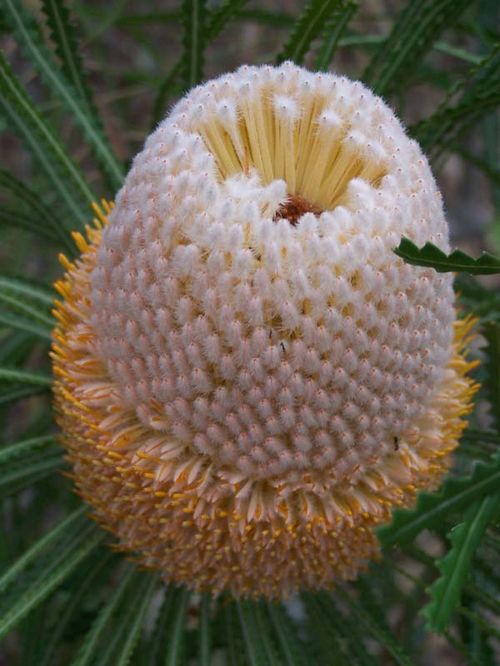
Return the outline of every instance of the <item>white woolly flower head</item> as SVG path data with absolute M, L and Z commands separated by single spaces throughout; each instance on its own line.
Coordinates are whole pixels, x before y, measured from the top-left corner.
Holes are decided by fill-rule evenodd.
M 94 508 L 98 519 L 119 537 L 122 548 L 136 550 L 143 564 L 160 569 L 166 579 L 217 592 L 225 588 L 237 595 L 280 597 L 302 586 L 313 588 L 330 585 L 335 578 L 351 578 L 378 550 L 372 527 L 389 519 L 392 506 L 412 503 L 417 488 L 434 486 L 448 466 L 449 452 L 456 446 L 474 389 L 462 351 L 470 323 L 456 324 L 450 276 L 407 265 L 392 252 L 404 235 L 420 245 L 428 239 L 448 252 L 448 234 L 440 196 L 425 158 L 388 107 L 360 83 L 330 74 L 312 74 L 287 62 L 279 67 L 245 67 L 195 88 L 171 110 L 135 159 L 114 207 L 102 214 L 104 229 L 89 230 L 89 243 L 78 236 L 82 259 L 67 266 L 66 279 L 56 285 L 64 300 L 57 304 L 54 356 L 56 406 L 80 493 Z
M 334 466 L 342 476 L 374 456 L 379 457 L 422 411 L 424 400 L 440 379 L 451 351 L 453 311 L 450 277 L 407 266 L 392 253 L 403 234 L 418 243 L 429 239 L 447 250 L 447 228 L 439 195 L 425 158 L 386 105 L 361 84 L 328 74 L 312 74 L 289 63 L 279 67 L 246 67 L 193 90 L 158 127 L 135 160 L 104 233 L 92 279 L 93 321 L 101 354 L 123 397 L 147 425 L 153 416 L 152 402 L 159 402 L 168 432 L 214 462 L 258 479 Z

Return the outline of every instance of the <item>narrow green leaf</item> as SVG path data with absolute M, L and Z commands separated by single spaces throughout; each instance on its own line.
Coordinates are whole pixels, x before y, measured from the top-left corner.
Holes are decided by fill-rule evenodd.
M 20 298 L 22 297 L 37 304 L 37 307 L 44 309 L 50 309 L 53 305 L 55 293 L 50 287 L 45 287 L 38 283 L 31 282 L 23 278 L 11 276 L 4 274 L 0 274 L 0 288 L 1 292 L 15 295 Z
M 459 607 L 459 612 L 464 616 L 468 618 L 474 622 L 488 635 L 497 640 L 500 640 L 500 630 L 495 626 L 483 618 L 480 614 L 472 612 L 468 609 L 463 607 Z M 479 665 L 483 666 L 483 664 Z
M 51 327 L 44 325 L 29 318 L 8 312 L 2 312 L 0 309 L 0 324 L 10 329 L 18 330 L 27 332 L 45 341 L 50 342 L 51 340 Z M 0 303 L 4 300 L 0 293 Z
M 469 647 L 473 659 L 482 666 L 496 666 L 497 661 L 488 637 L 477 622 L 468 617 L 459 616 L 459 628 L 464 641 Z M 468 597 L 468 595 L 464 595 L 464 600 L 467 604 L 467 608 L 474 614 L 479 614 L 479 608 L 477 603 Z
M 183 28 L 183 48 L 184 50 L 181 62 L 182 75 L 186 89 L 190 89 L 201 81 L 203 68 L 203 53 L 205 46 L 205 24 L 206 4 L 205 0 L 183 0 L 181 12 L 181 21 Z
M 323 40 L 316 58 L 315 66 L 318 71 L 328 71 L 340 39 L 349 22 L 357 10 L 359 6 L 358 0 L 340 0 L 337 5 L 333 10 L 329 18 L 326 22 L 326 26 L 323 33 Z
M 454 284 L 457 295 L 465 311 L 472 311 L 476 316 L 480 318 L 481 323 L 494 322 L 500 323 L 500 294 L 485 288 L 474 278 L 464 273 L 456 275 Z
M 500 433 L 500 323 L 488 323 L 483 329 L 483 333 L 487 343 L 485 350 L 488 361 L 485 365 L 486 373 L 486 378 L 484 385 L 490 408 L 490 411 L 496 431 Z
M 28 461 L 23 461 L 16 465 L 11 465 L 2 470 L 0 481 L 0 496 L 4 497 L 15 494 L 24 488 L 32 485 L 40 480 L 56 473 L 63 466 L 63 456 L 61 452 L 58 448 L 53 448 Z
M 33 17 L 23 7 L 19 0 L 4 0 L 4 12 L 11 28 L 25 50 L 30 60 L 40 73 L 52 92 L 59 97 L 82 130 L 100 165 L 109 176 L 116 188 L 121 185 L 124 177 L 123 169 L 110 149 L 93 116 L 89 114 L 88 106 L 82 103 L 81 99 L 71 84 L 61 74 L 53 62 L 51 55 L 44 43 Z
M 94 524 L 89 521 L 87 526 L 80 530 L 74 538 L 59 549 L 33 580 L 30 580 L 27 589 L 16 595 L 14 600 L 7 608 L 3 608 L 0 615 L 0 637 L 5 635 L 35 607 L 40 603 L 66 578 L 70 575 L 104 538 L 104 533 Z
M 278 640 L 284 666 L 307 666 L 310 662 L 310 656 L 306 654 L 306 650 L 304 645 L 297 635 L 297 629 L 293 624 L 282 605 L 276 603 L 266 602 L 268 614 Z
M 462 48 L 455 46 L 444 41 L 438 41 L 434 43 L 433 48 L 438 51 L 454 57 L 465 62 L 475 65 L 479 64 L 481 61 L 481 57 L 475 53 L 473 53 Z
M 43 374 L 31 372 L 23 370 L 2 366 L 4 367 L 0 367 L 0 381 L 3 380 L 9 382 L 45 387 L 48 389 L 52 386 L 52 376 Z
M 500 616 L 500 596 L 496 596 L 481 587 L 472 584 L 468 584 L 465 589 L 468 594 L 478 602 L 478 604 L 486 608 L 492 612 L 497 616 Z
M 278 653 L 274 633 L 271 628 L 266 606 L 256 600 L 255 602 L 250 602 L 252 606 L 252 610 L 257 630 L 258 639 L 261 643 L 267 662 L 271 666 L 294 666 L 295 662 L 284 661 L 284 656 Z
M 24 332 L 16 331 L 4 331 L 2 336 L 0 333 L 0 366 L 7 363 L 13 366 L 21 365 L 30 353 L 33 347 L 33 339 L 32 335 Z M 0 386 L 0 395 L 3 389 Z
M 326 663 L 331 662 L 339 666 L 350 666 L 354 663 L 358 666 L 372 666 L 373 658 L 367 651 L 364 643 L 364 639 L 356 623 L 352 623 L 341 612 L 330 597 L 326 598 L 322 595 L 311 593 L 306 593 L 302 595 L 307 611 L 307 626 L 313 646 L 317 654 L 319 663 Z
M 487 161 L 476 156 L 464 149 L 456 147 L 453 151 L 465 160 L 473 165 L 486 175 L 486 176 L 496 187 L 500 187 L 500 169 L 496 165 L 488 163 Z
M 79 222 L 83 225 L 88 221 L 89 213 L 82 203 L 82 200 L 87 202 L 87 208 L 96 200 L 85 180 L 48 123 L 40 114 L 31 100 L 21 86 L 16 78 L 2 53 L 0 51 L 0 85 L 2 92 L 0 99 L 0 107 L 26 143 L 72 215 L 74 216 L 74 224 L 69 224 L 62 219 L 67 229 L 75 228 Z
M 432 46 L 444 30 L 449 29 L 469 4 L 466 0 L 413 0 L 401 13 L 396 21 L 388 38 L 378 49 L 363 76 L 379 95 L 385 95 L 397 89 L 403 84 L 407 84 L 409 79 Z
M 43 333 L 42 337 L 46 337 L 50 338 L 51 331 L 54 326 L 55 321 L 49 313 L 46 304 L 41 305 L 39 297 L 37 300 L 26 297 L 26 293 L 22 293 L 23 283 L 19 281 L 10 280 L 6 286 L 0 274 L 0 304 L 3 304 L 20 313 L 30 322 L 37 325 Z M 5 312 L 6 317 L 12 313 Z M 15 325 L 15 321 L 13 325 L 6 323 L 7 326 Z
M 288 60 L 292 60 L 298 64 L 302 64 L 305 56 L 309 49 L 313 40 L 318 37 L 324 27 L 325 23 L 333 12 L 342 4 L 339 0 L 310 0 L 305 6 L 302 12 L 295 22 L 288 40 L 277 58 L 278 63 Z
M 484 532 L 498 510 L 500 506 L 500 493 L 496 493 L 473 504 L 467 511 L 463 522 L 453 528 L 449 536 L 451 543 L 451 547 L 447 554 L 436 563 L 442 574 L 428 590 L 431 600 L 422 612 L 427 621 L 427 625 L 429 630 L 441 633 L 447 628 L 453 612 L 457 606 L 470 569 L 472 558 L 481 541 Z
M 27 439 L 9 445 L 5 445 L 0 448 L 0 465 L 3 465 L 16 459 L 21 458 L 39 450 L 47 448 L 55 443 L 54 436 L 50 434 Z
M 190 591 L 186 588 L 180 588 L 176 597 L 175 612 L 169 624 L 168 639 L 166 653 L 166 658 L 164 662 L 164 666 L 181 666 L 181 661 L 183 646 L 185 635 L 185 626 L 187 609 L 190 596 Z
M 139 663 L 148 666 L 151 664 L 157 666 L 162 663 L 166 648 L 169 638 L 170 626 L 176 607 L 176 597 L 179 592 L 178 588 L 170 586 L 165 589 L 163 598 L 155 623 L 154 627 L 149 638 L 143 648 L 143 660 Z
M 17 386 L 4 388 L 0 386 L 0 408 L 10 403 L 47 391 L 49 387 L 42 385 L 30 385 L 21 387 Z
M 59 237 L 50 227 L 41 226 L 36 218 L 30 213 L 20 210 L 4 206 L 0 212 L 0 226 L 7 227 L 11 227 L 15 229 L 22 229 L 35 234 L 42 238 L 52 242 L 62 242 Z
M 61 611 L 60 616 L 55 627 L 53 627 L 48 637 L 43 653 L 40 658 L 36 663 L 36 666 L 52 666 L 55 662 L 55 654 L 60 643 L 65 633 L 72 622 L 74 622 L 75 617 L 81 610 L 85 597 L 93 587 L 99 577 L 107 568 L 115 556 L 109 549 L 102 553 L 97 553 L 98 557 L 91 558 L 87 565 L 87 569 L 84 575 L 80 577 L 80 572 L 78 572 L 78 579 L 71 587 L 71 594 Z
M 25 300 L 4 291 L 0 288 L 0 302 L 1 302 L 9 306 L 13 309 L 27 316 L 42 326 L 50 332 L 55 322 L 48 313 L 41 310 L 37 307 L 34 307 Z
M 127 591 L 130 587 L 137 573 L 136 569 L 131 565 L 127 565 L 126 571 L 121 574 L 118 585 L 109 597 L 94 621 L 81 646 L 75 659 L 72 663 L 72 666 L 86 666 L 94 662 L 99 652 L 99 648 L 100 642 L 104 636 L 109 622 L 114 612 L 118 609 L 121 602 Z
M 413 509 L 396 509 L 391 523 L 378 528 L 377 533 L 381 543 L 384 548 L 397 544 L 402 545 L 410 542 L 424 529 L 430 529 L 439 524 L 455 511 L 461 511 L 475 501 L 496 490 L 500 482 L 500 455 L 496 454 L 490 462 L 486 463 L 478 462 L 470 476 L 447 479 L 437 494 L 421 493 L 418 497 L 417 506 Z
M 11 217 L 5 217 L 4 209 L 0 218 L 14 226 L 22 226 L 36 233 L 61 242 L 64 244 L 67 249 L 72 249 L 73 245 L 61 222 L 36 193 L 15 177 L 8 171 L 0 169 L 0 187 L 4 188 L 12 194 L 18 202 L 22 202 L 23 206 L 29 208 L 29 213 L 13 209 L 11 212 Z
M 200 622 L 198 634 L 199 638 L 199 666 L 211 666 L 211 620 L 210 615 L 212 599 L 208 593 L 204 593 L 201 598 L 200 607 Z
M 393 659 L 395 663 L 401 666 L 412 666 L 412 662 L 409 657 L 404 651 L 393 634 L 386 628 L 381 623 L 377 617 L 372 615 L 363 605 L 352 598 L 351 595 L 340 588 L 336 588 L 335 594 L 342 599 L 349 609 L 350 617 L 360 624 L 367 634 L 384 646 Z
M 264 638 L 260 631 L 261 628 L 257 622 L 256 617 L 256 602 L 244 600 L 238 600 L 234 602 L 237 610 L 239 620 L 244 643 L 245 652 L 250 666 L 272 666 L 277 663 L 275 657 L 272 652 L 268 650 L 268 639 Z
M 225 634 L 226 644 L 226 662 L 228 666 L 247 666 L 246 661 L 243 656 L 244 654 L 244 644 L 237 609 L 234 603 L 230 603 L 227 599 L 225 600 L 224 615 Z
M 500 102 L 500 44 L 496 44 L 480 63 L 472 68 L 467 76 L 455 84 L 435 113 L 425 120 L 411 127 L 410 132 L 432 158 L 436 158 L 445 148 L 452 145 L 457 139 L 471 124 L 476 122 L 487 113 L 495 110 Z M 459 92 L 462 93 L 457 102 L 456 97 Z
M 135 572 L 135 577 L 121 611 L 116 616 L 110 627 L 111 638 L 105 650 L 101 652 L 94 666 L 107 666 L 111 664 L 115 666 L 127 666 L 133 654 L 139 640 L 146 614 L 149 608 L 154 591 L 158 584 L 156 575 Z
M 394 249 L 395 254 L 404 259 L 406 263 L 418 266 L 430 267 L 439 272 L 464 272 L 469 274 L 478 275 L 496 274 L 500 273 L 500 258 L 495 257 L 485 252 L 477 259 L 472 258 L 460 250 L 455 250 L 448 255 L 439 248 L 428 241 L 421 249 L 407 238 L 403 237 L 398 247 Z
M 42 552 L 47 548 L 53 547 L 62 540 L 63 537 L 77 526 L 83 528 L 87 523 L 85 516 L 85 506 L 83 505 L 63 520 L 54 528 L 37 541 L 5 572 L 0 576 L 0 591 L 3 591 L 14 580 L 18 577 L 21 572 L 37 560 Z

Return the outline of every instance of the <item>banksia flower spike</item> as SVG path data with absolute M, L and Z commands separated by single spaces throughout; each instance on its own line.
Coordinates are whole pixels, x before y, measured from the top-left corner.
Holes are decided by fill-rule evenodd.
M 451 276 L 406 264 L 392 252 L 404 235 L 420 245 L 428 240 L 448 251 L 448 234 L 441 198 L 425 158 L 388 107 L 360 83 L 329 74 L 312 74 L 287 62 L 279 67 L 245 67 L 193 89 L 147 139 L 113 205 L 103 204 L 87 239 L 75 236 L 82 254 L 59 283 L 53 351 L 56 410 L 79 493 L 93 508 L 95 518 L 117 536 L 122 549 L 135 552 L 142 565 L 160 570 L 164 578 L 216 593 L 226 590 L 237 596 L 283 597 L 298 589 L 328 587 L 340 579 L 351 579 L 379 551 L 373 528 L 390 519 L 393 508 L 413 503 L 417 489 L 437 487 L 464 427 L 475 387 L 466 374 L 472 365 L 463 357 L 472 322 L 456 318 Z

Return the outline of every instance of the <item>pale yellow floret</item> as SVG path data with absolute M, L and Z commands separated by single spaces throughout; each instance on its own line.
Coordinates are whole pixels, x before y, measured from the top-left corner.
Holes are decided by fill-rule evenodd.
M 376 185 L 387 171 L 384 161 L 369 154 L 369 149 L 362 152 L 349 135 L 350 126 L 336 117 L 333 111 L 325 110 L 327 99 L 319 95 L 303 102 L 300 112 L 293 108 L 294 101 L 278 98 L 271 104 L 270 95 L 251 96 L 247 90 L 240 100 L 240 116 L 231 123 L 224 123 L 218 118 L 211 117 L 207 122 L 200 121 L 196 128 L 216 160 L 221 182 L 242 171 L 247 173 L 255 167 L 264 185 L 279 179 L 286 180 L 289 196 L 300 195 L 320 210 L 330 210 L 339 204 L 349 181 L 357 177 L 365 179 L 368 183 Z

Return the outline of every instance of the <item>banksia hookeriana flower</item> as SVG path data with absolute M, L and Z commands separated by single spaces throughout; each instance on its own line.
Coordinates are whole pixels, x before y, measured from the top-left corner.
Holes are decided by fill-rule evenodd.
M 427 239 L 448 251 L 448 233 L 440 196 L 425 158 L 385 103 L 358 82 L 327 74 L 313 74 L 288 63 L 278 67 L 245 67 L 193 89 L 147 139 L 112 207 L 104 203 L 87 239 L 75 234 L 82 256 L 72 264 L 64 260 L 67 276 L 56 285 L 63 299 L 57 303 L 53 351 L 57 413 L 79 493 L 93 508 L 95 518 L 118 537 L 121 548 L 135 552 L 143 565 L 159 569 L 167 580 L 181 581 L 197 589 L 279 597 L 298 589 L 329 586 L 337 579 L 350 579 L 379 551 L 373 527 L 390 519 L 392 508 L 412 504 L 417 490 L 438 485 L 465 424 L 475 386 L 465 375 L 472 365 L 463 358 L 471 322 L 456 320 L 451 276 L 407 265 L 392 252 L 403 234 L 420 245 Z

